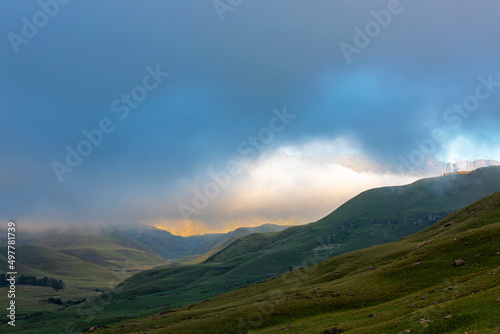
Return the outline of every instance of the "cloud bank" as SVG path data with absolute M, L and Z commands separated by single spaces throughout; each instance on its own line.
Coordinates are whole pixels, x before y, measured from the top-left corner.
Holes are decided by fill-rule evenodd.
M 0 219 L 14 219 L 41 225 L 57 222 L 62 224 L 117 223 L 129 221 L 168 222 L 180 230 L 184 224 L 195 224 L 200 231 L 222 231 L 235 226 L 264 222 L 305 223 L 321 217 L 350 197 L 367 188 L 411 181 L 402 176 L 357 175 L 332 163 L 333 151 L 356 152 L 375 162 L 397 168 L 402 158 L 409 159 L 422 141 L 434 140 L 437 129 L 442 134 L 432 153 L 442 160 L 500 159 L 498 146 L 500 118 L 500 46 L 496 37 L 500 4 L 494 1 L 398 1 L 366 1 L 346 2 L 290 0 L 246 1 L 223 14 L 223 22 L 212 2 L 118 1 L 44 1 L 0 2 L 0 89 Z M 273 139 L 262 145 L 223 191 L 189 223 L 179 211 L 179 204 L 191 202 L 193 187 L 205 186 L 211 171 L 225 170 L 230 161 L 241 158 L 240 145 L 269 128 L 274 109 L 284 108 L 296 116 L 283 131 L 273 132 Z M 81 162 L 72 167 L 67 164 L 68 146 L 81 155 Z M 72 169 L 59 178 L 53 167 L 55 161 Z M 148 68 L 169 74 L 156 83 Z M 346 59 L 343 42 L 359 49 Z M 94 136 L 95 144 L 85 135 L 98 128 L 104 137 Z M 477 107 L 473 99 L 484 80 L 490 82 L 481 89 Z

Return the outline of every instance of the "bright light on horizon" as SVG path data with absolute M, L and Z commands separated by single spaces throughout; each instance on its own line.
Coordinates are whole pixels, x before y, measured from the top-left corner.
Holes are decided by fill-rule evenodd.
M 253 227 L 265 224 L 288 225 L 301 225 L 317 221 L 330 213 L 347 201 L 365 190 L 386 186 L 396 186 L 414 182 L 418 177 L 392 174 L 388 171 L 384 174 L 372 172 L 360 173 L 338 163 L 343 156 L 337 152 L 345 153 L 351 143 L 343 139 L 338 140 L 306 143 L 296 146 L 288 146 L 285 153 L 282 148 L 271 152 L 265 152 L 253 162 L 245 164 L 244 172 L 231 178 L 230 184 L 215 197 L 210 199 L 206 207 L 188 219 L 163 218 L 151 219 L 144 223 L 182 236 L 199 235 L 209 233 L 225 233 L 241 227 Z M 207 178 L 190 182 L 189 188 L 202 189 L 211 180 Z M 193 193 L 185 193 L 177 201 L 181 203 L 191 203 Z M 363 163 L 370 164 L 368 157 L 361 155 Z M 291 152 L 301 153 L 291 155 Z
M 154 227 L 158 229 L 166 231 L 174 235 L 185 237 L 206 235 L 207 234 L 212 234 L 227 233 L 243 227 L 248 228 L 256 227 L 269 224 L 280 226 L 291 226 L 296 224 L 280 222 L 263 221 L 250 223 L 234 223 L 226 225 L 225 228 L 217 230 L 209 230 L 205 223 L 197 221 L 176 221 L 158 220 L 160 221 L 146 222 L 140 222 L 143 224 Z

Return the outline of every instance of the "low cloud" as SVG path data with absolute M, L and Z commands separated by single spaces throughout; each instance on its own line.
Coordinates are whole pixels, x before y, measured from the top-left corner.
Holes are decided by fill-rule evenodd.
M 197 213 L 189 216 L 187 220 L 182 218 L 175 219 L 175 214 L 167 218 L 150 219 L 147 224 L 186 234 L 198 234 L 208 231 L 225 232 L 241 226 L 255 226 L 267 223 L 283 225 L 296 225 L 316 221 L 334 210 L 349 199 L 365 190 L 378 187 L 399 185 L 412 182 L 416 178 L 402 175 L 359 173 L 338 164 L 339 152 L 350 151 L 342 144 L 340 148 L 338 143 L 346 143 L 345 139 L 336 139 L 327 146 L 327 141 L 317 141 L 306 143 L 296 147 L 288 146 L 263 154 L 255 161 L 244 166 L 244 172 L 230 180 L 230 184 L 219 191 L 216 197 L 203 196 L 209 202 L 204 208 L 196 208 Z M 203 194 L 204 185 L 215 182 L 208 177 L 207 179 L 184 183 L 185 188 L 178 192 L 185 192 L 184 197 L 175 199 L 181 203 L 191 203 L 193 196 L 188 194 Z M 288 154 L 283 152 L 295 152 L 295 154 Z

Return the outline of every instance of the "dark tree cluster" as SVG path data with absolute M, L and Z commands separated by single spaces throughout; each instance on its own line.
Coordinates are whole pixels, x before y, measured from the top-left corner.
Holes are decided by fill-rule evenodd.
M 49 303 L 52 303 L 57 305 L 61 305 L 68 306 L 77 305 L 82 303 L 86 301 L 86 298 L 83 298 L 79 300 L 69 300 L 65 302 L 64 302 L 59 298 L 55 298 L 51 297 L 47 299 L 48 304 Z
M 59 305 L 63 305 L 63 302 L 60 300 L 62 299 L 56 298 L 51 297 L 47 299 L 47 302 L 52 303 Z
M 0 276 L 0 286 L 7 286 L 8 284 L 6 275 L 3 273 L 1 273 Z
M 16 283 L 22 285 L 29 285 L 44 286 L 51 287 L 56 290 L 64 289 L 64 281 L 51 278 L 44 277 L 42 278 L 38 278 L 34 276 L 28 276 L 20 275 Z M 8 285 L 6 274 L 2 273 L 0 275 L 0 286 L 4 286 Z

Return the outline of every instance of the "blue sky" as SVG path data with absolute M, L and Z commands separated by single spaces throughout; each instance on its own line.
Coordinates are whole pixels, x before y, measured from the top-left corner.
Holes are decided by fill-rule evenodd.
M 38 224 L 56 223 L 71 224 L 141 221 L 180 230 L 185 226 L 200 233 L 265 222 L 304 223 L 320 218 L 349 197 L 368 187 L 409 181 L 402 175 L 382 179 L 351 174 L 332 163 L 332 154 L 356 153 L 397 168 L 401 157 L 409 160 L 418 143 L 431 140 L 436 144 L 431 153 L 443 161 L 484 158 L 500 160 L 499 138 L 500 112 L 500 45 L 497 34 L 500 3 L 493 1 L 351 1 L 245 0 L 240 2 L 184 1 L 73 1 L 63 0 L 19 1 L 9 0 L 0 2 L 0 184 L 0 217 Z M 192 204 L 198 188 L 202 193 L 214 174 L 227 172 L 228 162 L 237 161 L 242 169 L 200 209 Z M 67 165 L 67 147 L 76 151 L 80 142 L 88 140 L 81 131 L 101 131 L 94 139 L 97 145 L 80 144 L 80 149 L 88 153 L 74 168 Z M 295 116 L 277 125 L 282 130 L 266 132 L 277 112 Z M 187 216 L 178 207 L 182 203 L 194 210 Z M 357 49 L 346 57 L 341 44 Z M 438 142 L 434 137 L 436 128 L 446 135 Z M 466 103 L 471 111 L 452 107 Z M 258 146 L 252 146 L 250 136 L 258 139 Z M 59 174 L 54 169 L 54 162 L 60 163 Z M 103 121 L 108 133 L 100 130 Z

